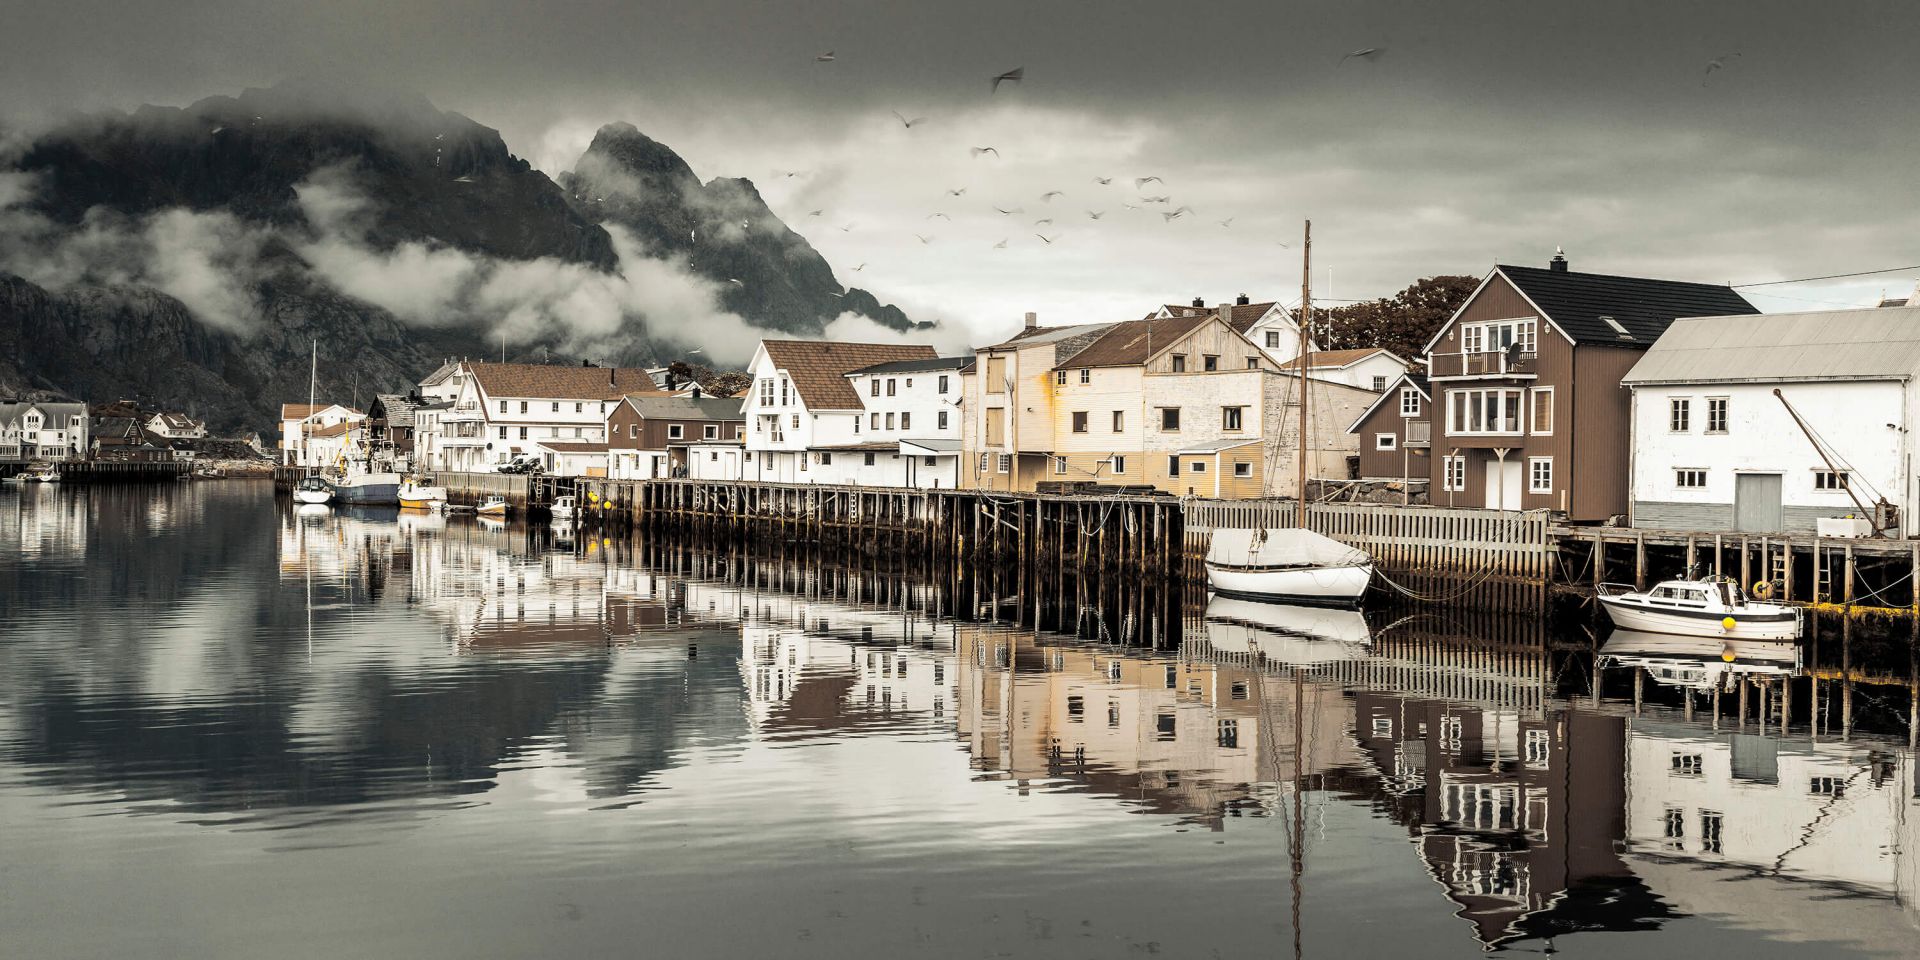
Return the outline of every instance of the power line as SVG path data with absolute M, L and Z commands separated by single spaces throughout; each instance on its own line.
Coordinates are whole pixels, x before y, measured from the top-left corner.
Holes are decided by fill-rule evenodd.
M 1920 265 L 1911 265 L 1875 270 L 1793 279 L 1731 284 L 1730 288 L 1741 288 L 1787 284 L 1825 280 L 1870 276 L 1887 273 L 1920 270 Z

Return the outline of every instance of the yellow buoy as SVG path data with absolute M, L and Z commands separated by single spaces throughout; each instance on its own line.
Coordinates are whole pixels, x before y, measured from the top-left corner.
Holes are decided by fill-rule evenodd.
M 1752 592 L 1755 596 L 1764 599 L 1770 598 L 1772 591 L 1772 584 L 1768 581 L 1756 581 L 1753 587 Z
M 590 502 L 598 502 L 600 498 L 597 491 L 589 491 L 587 495 Z
M 609 510 L 613 509 L 613 504 L 609 501 L 601 502 L 600 506 L 602 510 Z
M 1737 625 L 1735 618 L 1728 616 L 1721 621 L 1723 628 L 1728 631 L 1732 631 Z

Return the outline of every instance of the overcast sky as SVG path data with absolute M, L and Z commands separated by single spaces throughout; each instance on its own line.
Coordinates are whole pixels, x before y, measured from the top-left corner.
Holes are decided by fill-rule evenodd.
M 1298 298 L 1301 220 L 1315 220 L 1316 295 L 1344 299 L 1390 294 L 1420 275 L 1483 272 L 1494 262 L 1543 263 L 1563 244 L 1575 269 L 1736 283 L 1920 264 L 1913 95 L 1920 87 L 1920 5 L 1907 3 L 1431 2 L 1219 3 L 888 2 L 451 2 L 222 0 L 170 3 L 15 0 L 0 36 L 0 113 L 20 127 L 65 110 L 182 103 L 302 74 L 351 76 L 408 88 L 502 131 L 511 149 L 553 175 L 570 168 L 598 125 L 623 119 L 681 151 L 701 177 L 746 176 L 829 258 L 842 280 L 969 331 L 998 332 L 1032 309 L 1047 323 L 1119 319 L 1169 299 Z M 1819 309 L 1912 290 L 1920 270 L 1751 291 L 1766 310 Z M 989 77 L 1018 66 L 1027 80 L 989 94 Z M 890 112 L 926 120 L 907 131 Z

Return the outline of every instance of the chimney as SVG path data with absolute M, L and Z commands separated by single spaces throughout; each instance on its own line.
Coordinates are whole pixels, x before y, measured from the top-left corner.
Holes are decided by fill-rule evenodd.
M 1235 300 L 1235 305 L 1248 305 L 1250 301 L 1247 294 L 1241 293 Z
M 1033 312 L 1026 312 L 1024 315 L 1024 324 L 1026 329 L 1034 329 L 1037 325 L 1037 313 Z
M 1556 247 L 1556 253 L 1550 262 L 1549 267 L 1552 272 L 1568 272 L 1568 263 L 1564 255 L 1563 248 Z
M 1203 308 L 1206 306 L 1204 298 L 1196 296 L 1191 300 L 1191 306 L 1195 308 Z
M 584 368 L 591 367 L 594 365 L 587 359 L 583 358 L 581 361 L 581 366 Z

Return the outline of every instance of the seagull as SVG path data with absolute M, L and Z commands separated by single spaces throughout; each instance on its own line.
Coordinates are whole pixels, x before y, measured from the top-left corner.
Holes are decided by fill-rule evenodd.
M 1089 210 L 1086 215 L 1092 220 L 1100 220 L 1104 215 L 1104 211 L 1098 212 Z
M 1701 85 L 1705 87 L 1712 73 L 1716 70 L 1725 68 L 1729 60 L 1738 58 L 1742 55 L 1736 52 L 1730 55 L 1723 55 L 1708 61 Z
M 1137 190 L 1149 182 L 1158 182 L 1163 183 L 1163 180 L 1157 176 L 1148 176 L 1144 177 L 1135 178 L 1134 182 Z
M 1001 241 L 993 245 L 993 249 L 1005 249 L 1009 240 L 1003 238 Z
M 934 238 L 931 237 L 914 234 L 919 241 L 924 245 L 930 244 Z
M 1347 60 L 1356 58 L 1363 59 L 1368 59 L 1373 58 L 1384 52 L 1385 48 L 1368 47 L 1350 52 L 1341 58 L 1340 64 L 1344 64 Z
M 814 217 L 818 217 L 822 215 L 823 211 L 818 209 L 809 212 L 807 215 L 809 218 Z
M 1018 207 L 1011 209 L 1000 208 L 996 206 L 994 209 L 1003 215 L 1011 215 L 1017 213 L 1023 212 L 1021 208 Z
M 897 111 L 893 111 L 892 115 L 902 123 L 904 128 L 910 129 L 914 126 L 925 121 L 926 117 L 918 117 L 910 119 L 905 117 Z
M 802 174 L 805 171 L 781 171 L 785 178 L 793 178 Z
M 975 158 L 984 153 L 993 153 L 997 159 L 1000 155 L 996 148 L 990 146 L 986 147 L 975 147 L 971 148 L 971 155 Z
M 851 272 L 860 272 L 864 270 L 868 263 L 864 262 L 859 265 L 853 268 L 852 268 Z
M 1141 208 L 1136 205 L 1128 203 L 1123 202 L 1123 208 L 1129 210 L 1137 210 Z
M 1162 196 L 1143 197 L 1141 202 L 1150 204 L 1155 203 L 1160 203 L 1162 204 L 1170 202 L 1170 196 L 1160 195 Z
M 1049 238 L 1042 234 L 1035 233 L 1035 236 L 1041 239 L 1050 246 L 1054 242 L 1053 238 Z
M 1189 207 L 1183 206 L 1170 212 L 1166 212 L 1162 214 L 1165 221 L 1170 222 L 1192 211 Z
M 1111 177 L 1104 177 L 1094 176 L 1093 181 L 1101 185 L 1111 185 L 1113 178 Z
M 728 282 L 737 285 L 744 286 L 743 281 L 735 278 L 729 278 Z
M 1043 218 L 1034 222 L 1034 226 L 1049 225 L 1055 222 L 1050 218 Z
M 1064 195 L 1064 191 L 1056 190 L 1051 190 L 1042 194 L 1041 198 L 1043 202 L 1050 202 L 1053 197 Z
M 843 298 L 846 294 L 843 292 L 829 292 L 829 295 L 838 298 Z
M 829 51 L 814 58 L 815 62 L 834 62 L 836 58 L 834 51 Z
M 1018 83 L 1024 81 L 1024 67 L 1018 67 L 991 78 L 991 92 L 996 93 L 999 85 L 1003 82 L 1008 81 Z
M 852 223 L 847 223 L 839 228 L 841 232 L 850 232 L 856 224 Z
M 965 194 L 967 190 L 966 186 L 961 188 L 946 190 L 948 195 L 957 197 Z
M 1217 221 L 1219 225 L 1225 228 L 1229 228 L 1234 218 L 1230 217 L 1224 220 Z
M 942 218 L 951 222 L 951 217 L 944 213 L 937 212 L 927 216 L 926 219 Z

